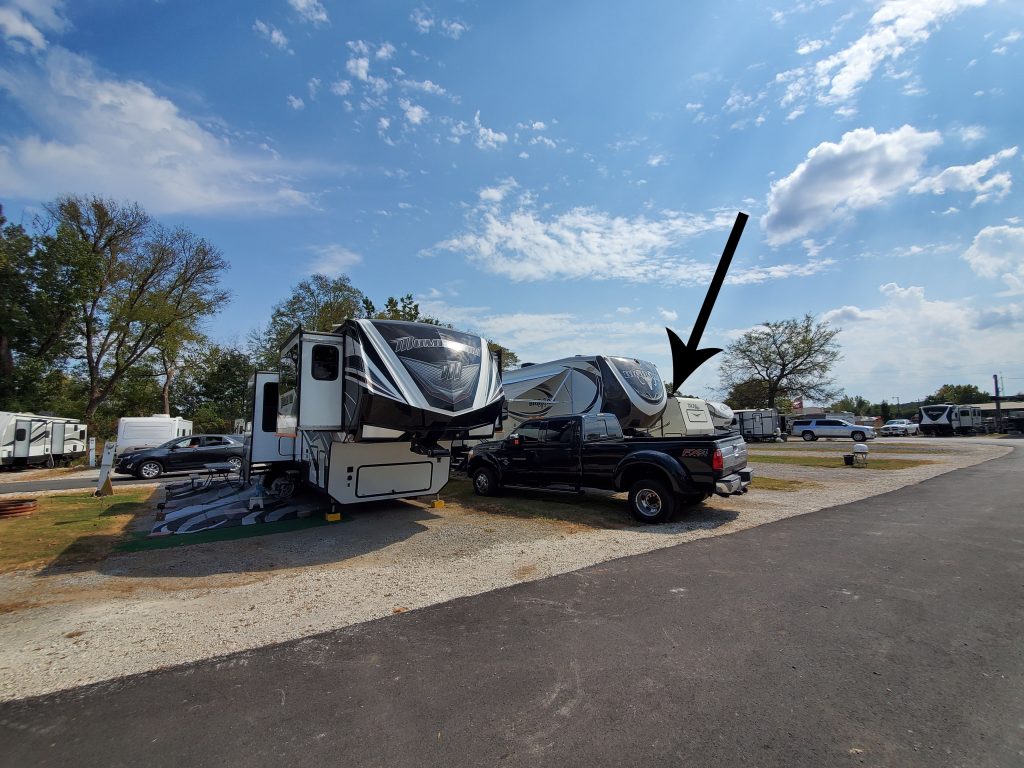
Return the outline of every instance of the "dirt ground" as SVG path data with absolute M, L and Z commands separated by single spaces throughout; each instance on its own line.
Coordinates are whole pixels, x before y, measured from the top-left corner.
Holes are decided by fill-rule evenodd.
M 620 495 L 594 492 L 583 496 L 519 490 L 498 498 L 480 499 L 471 494 L 467 480 L 453 481 L 445 490 L 446 506 L 434 509 L 424 501 L 381 502 L 347 508 L 340 523 L 274 535 L 113 556 L 98 563 L 0 574 L 0 699 L 19 698 L 289 640 L 630 555 L 706 537 L 725 534 L 885 492 L 1005 454 L 1012 449 L 1006 441 L 973 438 L 954 440 L 918 439 L 875 441 L 886 456 L 930 460 L 936 463 L 899 470 L 806 467 L 752 462 L 756 475 L 800 481 L 796 491 L 754 490 L 744 496 L 712 499 L 662 526 L 635 526 Z M 785 453 L 840 454 L 849 450 L 849 442 L 788 445 Z

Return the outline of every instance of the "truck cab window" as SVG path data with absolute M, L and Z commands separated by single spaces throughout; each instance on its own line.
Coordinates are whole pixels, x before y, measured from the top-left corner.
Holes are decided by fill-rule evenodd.
M 521 425 L 517 431 L 520 439 L 520 444 L 524 446 L 530 445 L 534 445 L 539 442 L 541 435 L 542 422 L 529 422 Z
M 566 418 L 548 420 L 545 436 L 545 441 L 549 443 L 557 443 L 567 445 L 572 444 L 573 434 L 573 420 Z

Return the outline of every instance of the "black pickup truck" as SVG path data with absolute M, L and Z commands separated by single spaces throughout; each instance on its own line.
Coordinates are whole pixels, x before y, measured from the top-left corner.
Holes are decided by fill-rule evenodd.
M 585 487 L 629 492 L 629 504 L 632 514 L 643 523 L 660 523 L 670 518 L 678 506 L 695 504 L 717 493 L 724 496 L 746 492 L 753 474 L 747 467 L 747 446 L 739 434 L 717 438 L 697 436 L 665 438 L 639 437 L 624 438 L 617 418 L 610 414 L 586 414 L 525 421 L 502 441 L 487 442 L 476 445 L 467 456 L 467 470 L 477 494 L 487 496 L 499 493 L 505 485 L 567 488 L 578 491 Z

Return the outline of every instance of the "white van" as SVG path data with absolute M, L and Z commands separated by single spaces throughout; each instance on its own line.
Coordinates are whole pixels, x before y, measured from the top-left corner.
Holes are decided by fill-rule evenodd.
M 174 438 L 191 435 L 193 431 L 193 422 L 181 417 L 172 417 L 167 414 L 155 414 L 148 417 L 123 417 L 119 419 L 116 440 L 115 456 L 119 456 L 126 451 L 158 446 Z

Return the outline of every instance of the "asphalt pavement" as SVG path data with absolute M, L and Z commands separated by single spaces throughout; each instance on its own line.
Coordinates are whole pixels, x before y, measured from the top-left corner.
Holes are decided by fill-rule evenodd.
M 0 482 L 0 495 L 14 493 L 34 493 L 42 491 L 55 490 L 96 489 L 98 473 L 85 477 L 75 477 L 46 480 L 42 479 L 29 479 Z M 188 477 L 189 472 L 163 475 L 154 480 L 138 479 L 128 475 L 111 475 L 112 483 L 115 488 L 122 485 L 151 484 L 155 483 L 162 484 L 179 481 Z
M 717 538 L 693 542 L 296 641 L 66 692 L 0 705 L 0 765 L 7 766 L 495 766 L 1020 766 L 1024 759 L 1024 452 L 873 498 Z

